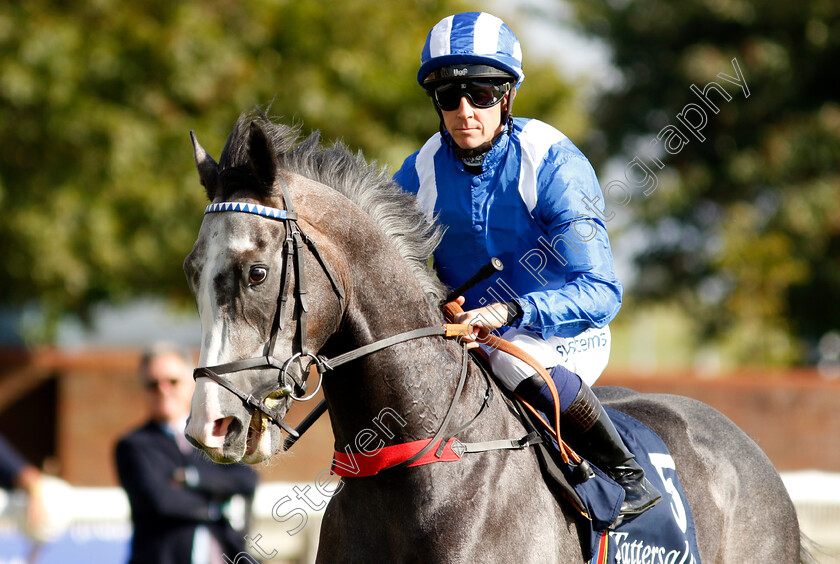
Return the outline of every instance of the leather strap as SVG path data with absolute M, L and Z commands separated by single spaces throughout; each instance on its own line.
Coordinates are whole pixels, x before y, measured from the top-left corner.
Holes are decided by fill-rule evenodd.
M 291 436 L 299 437 L 297 431 L 290 426 L 275 412 L 266 406 L 262 401 L 250 394 L 247 395 L 232 385 L 220 376 L 207 368 L 197 368 L 193 377 L 203 376 L 209 378 L 241 399 L 245 405 L 260 411 L 264 414 L 273 422 L 278 425 Z
M 403 332 L 337 356 L 330 359 L 319 357 L 320 364 L 329 370 L 367 355 L 406 341 L 429 336 L 437 336 L 454 337 L 462 334 L 461 326 L 455 325 L 447 325 L 443 326 L 434 326 Z M 288 437 L 284 442 L 283 450 L 288 450 L 305 431 L 309 429 L 319 417 L 328 410 L 325 400 L 321 400 L 305 417 L 296 429 L 299 435 Z M 482 410 L 488 400 L 486 398 Z
M 489 376 L 485 368 L 480 363 L 476 363 L 485 379 L 486 386 L 485 393 L 481 406 L 474 416 L 455 430 L 448 432 L 441 444 L 436 451 L 436 456 L 440 457 L 444 447 L 447 442 L 469 427 L 481 414 L 489 404 L 493 397 L 493 391 Z
M 378 351 L 406 341 L 429 336 L 443 336 L 446 332 L 446 328 L 442 325 L 440 325 L 406 331 L 358 348 L 330 359 L 322 358 L 321 360 L 328 369 L 333 369 L 338 366 Z
M 345 296 L 342 288 L 338 285 L 336 277 L 334 273 L 322 256 L 316 242 L 305 233 L 306 232 L 301 231 L 301 235 L 312 253 L 315 257 L 326 274 L 332 286 L 334 292 L 337 296 L 339 300 L 339 307 L 342 312 L 344 311 L 344 304 Z
M 561 446 L 560 451 L 564 462 L 568 463 L 570 456 L 574 459 L 576 456 L 560 438 L 560 419 L 559 396 L 552 378 L 545 368 L 528 353 L 512 343 L 477 326 L 477 341 L 493 349 L 497 349 L 514 356 L 529 365 L 545 382 L 552 396 L 554 404 L 554 418 L 552 425 L 548 425 L 541 417 L 539 419 L 555 437 Z M 447 319 L 451 322 L 455 315 L 464 311 L 458 304 L 453 301 L 445 304 L 442 308 Z M 533 407 L 519 397 L 518 399 L 531 410 L 535 411 Z
M 465 443 L 455 439 L 451 448 L 455 452 L 460 456 L 465 453 L 478 452 L 485 452 L 495 450 L 520 450 L 544 442 L 542 437 L 538 432 L 534 431 L 518 439 L 505 439 L 477 442 Z

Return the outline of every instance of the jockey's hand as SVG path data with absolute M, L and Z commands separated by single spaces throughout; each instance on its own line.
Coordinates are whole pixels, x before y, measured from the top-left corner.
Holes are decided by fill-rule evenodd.
M 463 324 L 482 328 L 490 332 L 506 325 L 509 317 L 509 313 L 508 306 L 503 303 L 493 303 L 486 306 L 456 314 L 453 319 L 454 323 Z M 455 301 L 457 304 L 462 306 L 465 301 L 464 296 L 459 296 Z

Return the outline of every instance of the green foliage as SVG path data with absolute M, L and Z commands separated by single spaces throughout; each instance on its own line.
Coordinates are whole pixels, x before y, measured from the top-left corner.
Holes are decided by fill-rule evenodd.
M 161 296 L 184 303 L 191 301 L 180 264 L 190 249 L 200 225 L 205 198 L 195 172 L 188 132 L 194 129 L 202 143 L 216 158 L 237 116 L 259 104 L 290 123 L 301 123 L 305 133 L 319 128 L 326 143 L 339 139 L 393 169 L 437 129 L 437 116 L 415 78 L 420 52 L 428 30 L 443 16 L 470 8 L 455 0 L 325 1 L 258 0 L 193 2 L 152 0 L 138 3 L 92 0 L 71 3 L 31 0 L 0 3 L 0 139 L 0 198 L 4 219 L 0 224 L 0 305 L 38 304 L 47 317 L 45 338 L 49 339 L 57 318 L 69 312 L 84 317 L 95 303 L 124 301 L 142 296 Z M 549 118 L 570 114 L 571 92 L 547 67 L 529 69 L 529 93 L 517 99 L 517 107 L 537 111 Z
M 840 311 L 840 92 L 836 62 L 840 56 L 840 4 L 819 0 L 795 3 L 764 0 L 644 0 L 629 2 L 574 0 L 580 20 L 589 32 L 609 42 L 620 74 L 620 86 L 602 96 L 595 113 L 598 130 L 586 153 L 600 163 L 619 154 L 627 162 L 668 124 L 681 125 L 676 116 L 690 103 L 703 104 L 690 88 L 718 81 L 733 98 L 729 102 L 711 93 L 721 112 L 705 111 L 708 119 L 701 142 L 682 127 L 690 142 L 672 156 L 659 151 L 665 168 L 658 174 L 661 186 L 647 197 L 636 191 L 631 205 L 640 228 L 646 233 L 645 251 L 636 258 L 641 273 L 632 295 L 654 300 L 677 299 L 705 329 L 708 337 L 736 344 L 738 360 L 750 363 L 785 363 L 806 359 L 807 347 L 838 324 L 835 312 Z M 732 59 L 737 60 L 749 88 L 749 98 L 734 84 L 722 80 L 719 73 L 735 76 Z

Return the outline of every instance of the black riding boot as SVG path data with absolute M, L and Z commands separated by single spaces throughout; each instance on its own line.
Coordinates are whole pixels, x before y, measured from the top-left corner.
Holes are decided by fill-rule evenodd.
M 584 458 L 595 465 L 625 489 L 625 495 L 617 525 L 642 513 L 653 506 L 661 500 L 662 495 L 646 478 L 643 470 L 635 460 L 634 456 L 627 448 L 600 402 L 588 386 L 582 382 L 581 388 L 575 399 L 568 409 L 561 414 L 561 431 L 565 440 Z

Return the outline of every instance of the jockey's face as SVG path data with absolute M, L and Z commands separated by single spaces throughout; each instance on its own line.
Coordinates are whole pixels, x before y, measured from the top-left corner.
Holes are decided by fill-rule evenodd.
M 501 123 L 502 112 L 506 112 L 508 103 L 508 94 L 501 102 L 489 108 L 475 108 L 467 96 L 461 97 L 459 106 L 454 110 L 449 111 L 441 110 L 445 127 L 452 137 L 454 141 L 460 148 L 465 150 L 474 149 L 485 143 L 492 142 L 502 131 L 505 125 Z

